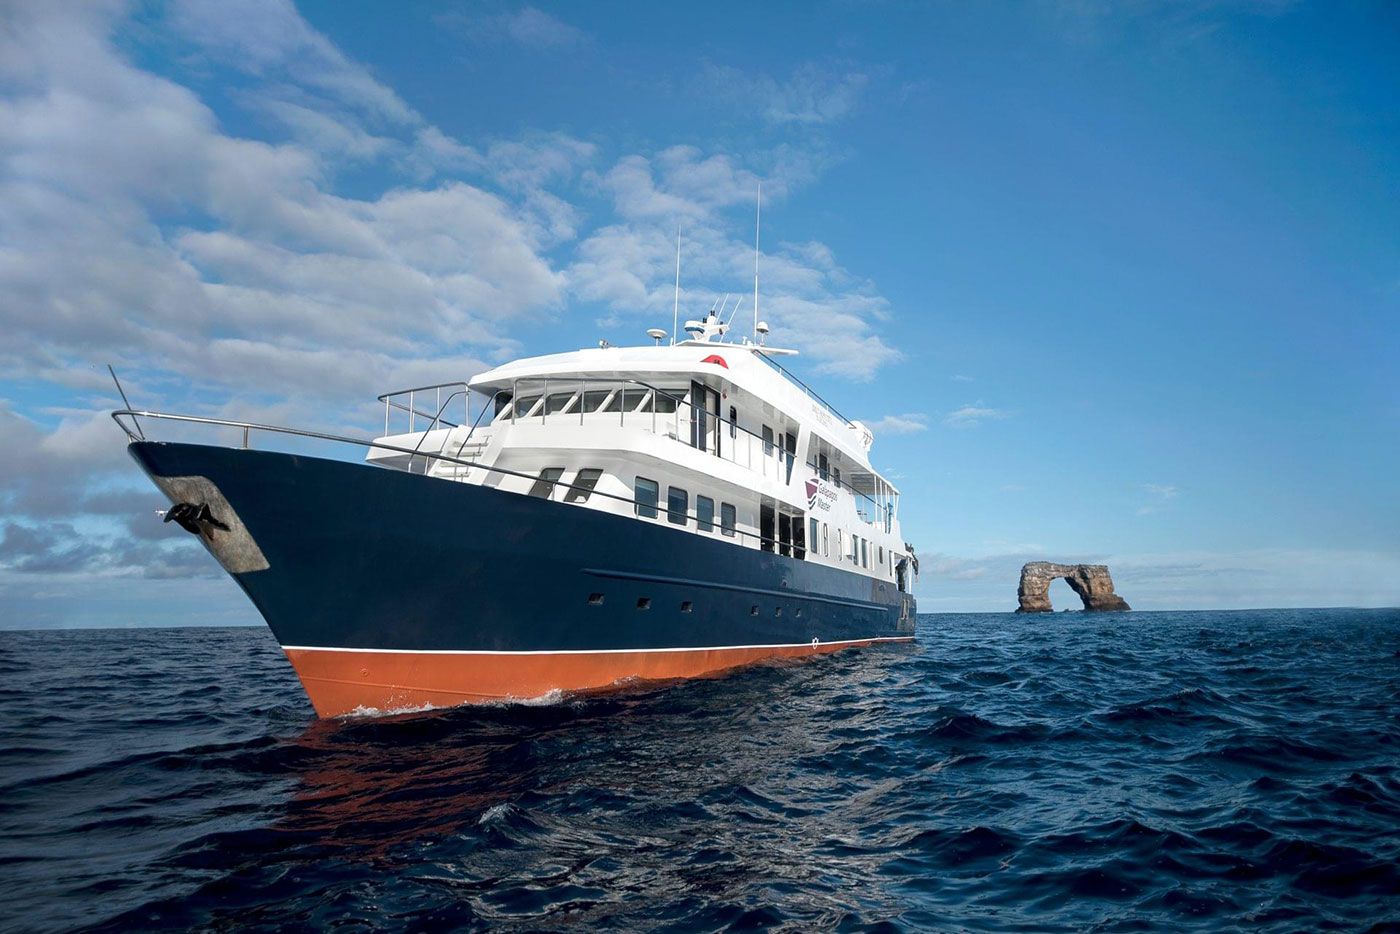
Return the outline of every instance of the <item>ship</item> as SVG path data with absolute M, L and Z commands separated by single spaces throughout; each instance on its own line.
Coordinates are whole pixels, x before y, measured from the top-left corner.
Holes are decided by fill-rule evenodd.
M 770 658 L 801 657 L 914 638 L 916 556 L 899 529 L 899 491 L 870 464 L 871 429 L 844 416 L 780 363 L 796 351 L 766 345 L 767 325 L 736 341 L 713 309 L 676 336 L 652 328 L 647 345 L 595 347 L 516 360 L 464 380 L 385 393 L 383 435 L 361 438 L 235 420 L 124 408 L 111 414 L 127 434 L 129 453 L 172 504 L 163 517 L 196 535 L 264 617 L 321 718 L 515 701 L 714 674 Z M 194 426 L 214 427 L 229 444 L 191 443 Z

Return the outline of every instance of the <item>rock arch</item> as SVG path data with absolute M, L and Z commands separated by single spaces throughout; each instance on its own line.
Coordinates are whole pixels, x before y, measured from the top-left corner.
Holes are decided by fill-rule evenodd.
M 1055 579 L 1063 578 L 1081 599 L 1085 611 L 1125 611 L 1131 609 L 1124 599 L 1116 594 L 1108 568 L 1104 565 L 1067 565 L 1048 562 L 1031 562 L 1023 565 L 1018 590 L 1018 613 L 1053 612 L 1048 593 L 1049 584 Z

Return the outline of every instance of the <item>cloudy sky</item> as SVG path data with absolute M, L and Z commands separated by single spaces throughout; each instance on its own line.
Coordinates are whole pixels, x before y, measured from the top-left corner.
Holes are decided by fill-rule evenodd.
M 1141 609 L 1400 604 L 1400 9 L 1389 3 L 1044 0 L 1002 4 L 839 2 L 811 4 L 339 4 L 252 0 L 0 5 L 0 627 L 253 623 L 257 614 L 193 540 L 154 517 L 161 502 L 125 455 L 105 363 L 116 366 L 136 406 L 235 416 L 369 435 L 382 416 L 372 397 L 390 388 L 461 378 L 519 355 L 642 340 L 646 327 L 669 326 L 675 228 L 683 230 L 685 308 L 693 314 L 751 287 L 753 202 L 763 183 L 762 303 L 776 343 L 800 349 L 797 370 L 876 431 L 875 462 L 902 486 L 906 535 L 923 554 L 922 610 L 1008 610 L 1024 560 L 1107 561 L 1127 599 Z

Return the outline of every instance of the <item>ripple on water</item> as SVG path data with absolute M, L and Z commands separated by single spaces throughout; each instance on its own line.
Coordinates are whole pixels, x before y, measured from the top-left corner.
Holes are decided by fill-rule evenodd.
M 857 931 L 1400 930 L 1400 768 L 1397 764 L 1400 614 L 1394 611 L 1273 611 L 1252 613 L 1138 613 L 1101 622 L 1075 613 L 1037 621 L 1006 615 L 920 617 L 918 643 L 756 666 L 726 677 L 664 686 L 633 682 L 605 695 L 547 697 L 537 702 L 316 721 L 275 643 L 263 629 L 0 634 L 0 928 L 23 931 L 238 930 L 824 930 Z

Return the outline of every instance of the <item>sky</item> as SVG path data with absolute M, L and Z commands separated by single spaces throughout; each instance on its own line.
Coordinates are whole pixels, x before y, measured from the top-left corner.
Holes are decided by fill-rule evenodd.
M 517 356 L 644 341 L 647 327 L 670 328 L 676 230 L 682 231 L 682 317 L 751 290 L 755 199 L 762 184 L 760 311 L 799 375 L 876 433 L 873 462 L 901 488 L 903 531 L 921 554 L 921 612 L 1012 610 L 1019 568 L 1027 560 L 1104 563 L 1136 609 L 1400 605 L 1400 7 L 1390 3 L 1271 0 L 1028 0 L 1012 3 L 519 4 L 515 3 L 7 2 L 0 15 L 0 628 L 258 623 L 256 611 L 195 541 L 154 514 L 165 504 L 125 453 L 106 364 L 115 366 L 135 407 L 264 421 L 369 437 L 382 422 L 379 392 L 469 376 Z M 1074 606 L 1067 586 L 1055 585 L 1056 607 Z

